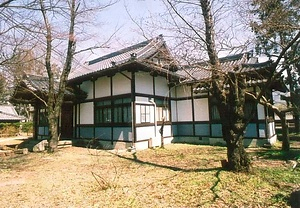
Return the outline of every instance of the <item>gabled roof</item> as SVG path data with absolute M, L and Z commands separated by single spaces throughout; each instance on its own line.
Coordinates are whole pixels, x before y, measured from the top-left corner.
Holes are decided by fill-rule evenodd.
M 163 39 L 162 35 L 157 37 L 137 44 L 120 50 L 101 57 L 87 62 L 85 66 L 82 67 L 78 70 L 71 72 L 69 76 L 69 80 L 85 76 L 91 75 L 98 72 L 113 69 L 119 66 L 129 63 L 133 62 L 137 62 L 142 63 L 145 59 L 149 58 L 159 51 L 161 47 L 165 45 L 165 41 Z
M 18 115 L 14 107 L 15 106 L 9 105 L 0 105 L 0 122 L 16 121 L 20 121 L 25 119 L 25 117 L 21 116 Z

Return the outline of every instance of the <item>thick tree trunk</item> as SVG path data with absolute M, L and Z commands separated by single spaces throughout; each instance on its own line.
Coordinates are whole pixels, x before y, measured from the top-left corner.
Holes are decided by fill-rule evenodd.
M 251 167 L 251 161 L 246 151 L 243 143 L 244 139 L 244 136 L 245 124 L 241 122 L 236 121 L 235 122 L 233 118 L 237 116 L 234 111 L 228 111 L 227 113 L 228 117 L 226 118 L 225 119 L 222 125 L 222 129 L 223 137 L 226 142 L 227 148 L 227 160 L 228 160 L 226 168 L 229 170 L 239 172 L 246 172 L 250 171 Z
M 53 112 L 52 111 L 48 117 L 49 119 L 49 131 L 48 148 L 48 152 L 51 153 L 55 152 L 57 149 L 59 139 L 58 134 L 58 118 L 54 115 L 52 114 L 56 114 Z
M 244 113 L 245 97 L 246 86 L 245 82 L 245 76 L 236 74 L 230 74 L 230 82 L 229 89 L 227 89 L 227 93 L 226 97 L 219 97 L 220 102 L 218 106 L 222 123 L 222 129 L 223 137 L 226 142 L 227 146 L 227 158 L 228 160 L 227 169 L 238 172 L 243 171 L 248 172 L 251 167 L 251 162 L 245 149 L 243 144 L 244 138 L 244 132 L 246 128 L 245 117 Z
M 251 162 L 249 157 L 246 151 L 245 150 L 243 143 L 243 139 L 244 139 L 243 135 L 238 136 L 232 135 L 226 137 L 227 149 L 227 157 L 228 161 L 227 165 L 227 169 L 232 171 L 243 172 L 249 172 L 251 167 Z M 226 128 L 225 132 L 226 131 L 230 132 L 230 130 Z

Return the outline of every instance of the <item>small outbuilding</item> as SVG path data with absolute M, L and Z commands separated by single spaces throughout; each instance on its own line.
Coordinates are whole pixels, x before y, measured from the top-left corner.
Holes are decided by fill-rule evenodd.
M 14 106 L 9 104 L 4 104 L 6 105 L 0 105 L 0 123 L 13 123 L 20 122 L 26 119 L 25 117 L 21 116 L 18 115 L 17 111 L 16 111 Z

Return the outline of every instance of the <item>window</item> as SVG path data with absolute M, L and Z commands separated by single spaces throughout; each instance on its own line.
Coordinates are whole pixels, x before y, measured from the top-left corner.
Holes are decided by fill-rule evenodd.
M 216 105 L 212 105 L 211 108 L 211 119 L 214 120 L 220 120 L 220 115 L 218 109 Z
M 141 112 L 140 110 L 141 114 L 141 123 L 150 123 L 150 106 L 148 105 L 141 105 L 140 108 L 141 106 Z
M 157 106 L 156 113 L 156 117 L 157 121 L 162 121 L 164 117 L 164 121 L 170 121 L 169 111 L 170 113 L 168 106 L 169 108 L 168 101 L 161 99 L 156 99 L 155 101 Z
M 105 101 L 102 101 L 95 103 L 95 123 L 99 124 L 100 123 L 111 123 L 112 119 L 111 118 L 111 114 L 112 110 L 111 101 L 109 100 Z
M 120 98 L 122 99 L 118 99 L 114 100 L 114 109 L 113 107 L 114 113 L 114 123 L 129 123 L 132 121 L 131 108 L 131 99 L 129 98 Z
M 48 124 L 47 113 L 46 109 L 39 109 L 39 117 L 38 121 L 40 126 L 46 125 Z
M 132 119 L 131 112 L 131 99 L 129 98 L 121 98 L 121 99 L 101 101 L 95 103 L 95 122 L 96 124 L 115 123 L 130 123 Z

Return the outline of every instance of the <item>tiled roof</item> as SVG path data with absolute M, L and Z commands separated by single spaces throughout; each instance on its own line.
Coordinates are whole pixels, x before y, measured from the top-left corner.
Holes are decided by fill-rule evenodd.
M 165 43 L 161 35 L 157 37 L 140 43 L 123 49 L 90 61 L 84 66 L 77 70 L 71 72 L 69 76 L 69 80 L 71 80 L 78 77 L 83 76 L 97 72 L 105 69 L 114 68 L 114 67 L 134 60 L 135 61 L 141 62 L 145 59 L 150 57 L 157 52 L 160 47 Z
M 258 63 L 257 58 L 252 57 L 251 58 L 249 53 L 241 53 L 243 54 L 238 54 L 224 57 L 219 59 L 220 60 L 222 72 L 226 73 L 227 72 L 235 72 L 233 71 L 244 72 L 255 71 L 259 69 L 269 67 L 271 62 L 268 61 L 263 63 Z M 191 81 L 195 80 L 196 81 L 209 79 L 211 76 L 211 70 L 208 62 L 200 62 L 202 63 L 197 63 L 193 65 L 183 66 L 177 73 L 188 78 L 186 81 Z
M 19 116 L 15 110 L 14 106 L 10 105 L 0 105 L 0 122 L 3 121 L 19 121 L 25 119 L 25 117 L 21 116 Z
M 48 93 L 49 84 L 48 77 L 41 76 L 35 75 L 28 75 L 28 74 L 22 78 L 24 79 L 22 80 L 29 90 L 33 91 L 34 92 L 39 91 L 44 93 Z M 58 82 L 55 82 L 55 85 L 54 85 L 56 93 L 58 90 Z M 73 95 L 74 94 L 67 89 L 65 93 L 65 94 L 69 95 Z
M 211 76 L 211 70 L 208 62 L 204 62 L 196 63 L 192 65 L 184 65 L 180 67 L 175 73 L 163 67 L 159 67 L 157 68 L 155 64 L 149 60 L 165 43 L 161 35 L 157 37 L 137 44 L 95 59 L 88 62 L 82 67 L 70 73 L 69 78 L 70 81 L 81 80 L 91 76 L 95 73 L 101 72 L 105 74 L 119 66 L 129 63 L 136 62 L 159 71 L 175 76 L 186 81 L 187 82 L 205 80 L 209 79 Z M 244 72 L 256 70 L 260 68 L 265 67 L 269 63 L 258 63 L 257 58 L 251 57 L 251 54 L 247 52 L 248 53 L 244 53 L 227 56 L 219 59 L 221 64 L 222 72 L 228 72 L 233 71 Z M 176 65 L 178 66 L 178 62 Z

